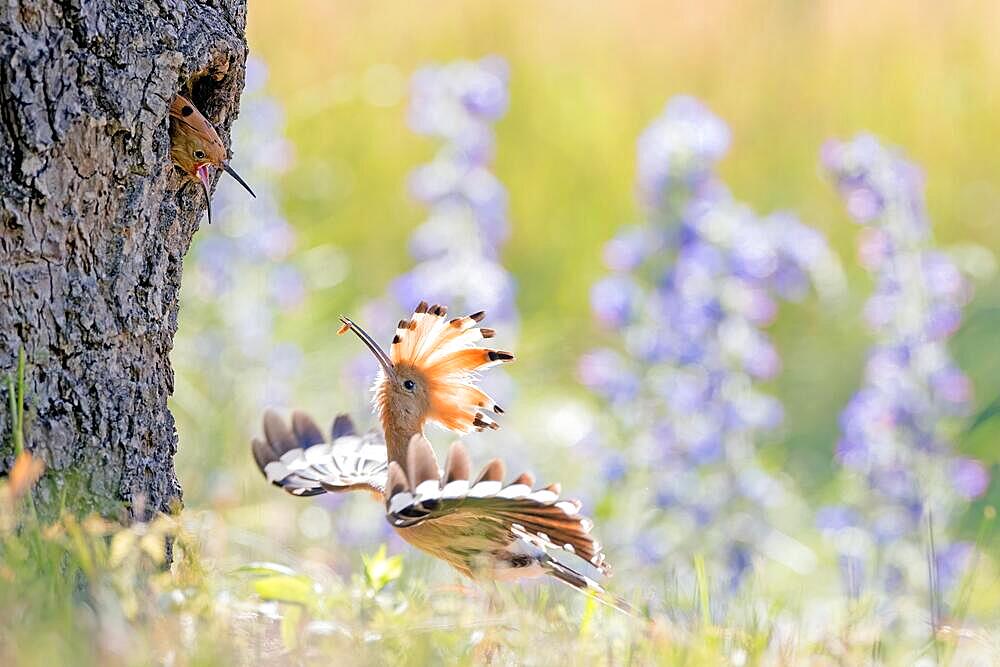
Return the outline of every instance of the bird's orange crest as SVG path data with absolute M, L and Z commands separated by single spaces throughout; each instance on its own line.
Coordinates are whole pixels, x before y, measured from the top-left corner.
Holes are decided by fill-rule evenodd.
M 446 307 L 420 302 L 410 319 L 400 320 L 388 354 L 360 327 L 348 318 L 342 318 L 344 325 L 338 332 L 353 331 L 374 354 L 382 369 L 374 387 L 376 407 L 388 432 L 398 429 L 405 423 L 406 439 L 426 421 L 434 422 L 449 430 L 460 433 L 500 427 L 489 413 L 502 414 L 502 410 L 493 399 L 475 385 L 479 372 L 491 367 L 515 359 L 510 352 L 479 347 L 478 343 L 495 335 L 494 330 L 477 326 L 486 314 L 479 312 L 468 316 L 448 319 Z
M 390 359 L 396 368 L 411 368 L 422 374 L 428 386 L 428 410 L 427 419 L 458 433 L 500 427 L 488 413 L 502 414 L 502 410 L 493 399 L 475 385 L 479 372 L 514 359 L 514 355 L 509 352 L 479 347 L 479 343 L 494 336 L 495 330 L 478 326 L 485 316 L 483 311 L 462 317 L 447 318 L 447 307 L 438 305 L 428 306 L 426 302 L 420 302 L 410 319 L 400 321 L 390 348 Z

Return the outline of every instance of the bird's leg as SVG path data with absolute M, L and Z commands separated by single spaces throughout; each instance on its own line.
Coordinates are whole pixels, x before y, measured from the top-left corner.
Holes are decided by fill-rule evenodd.
M 496 582 L 492 582 L 485 589 L 486 596 L 487 612 L 489 616 L 499 616 L 503 610 L 503 604 L 502 595 L 498 587 Z
M 462 596 L 468 598 L 478 597 L 481 592 L 478 587 L 466 585 L 460 580 L 452 584 L 441 586 L 438 590 L 444 593 L 454 593 Z
M 491 622 L 484 628 L 482 638 L 477 644 L 474 652 L 478 662 L 485 664 L 493 664 L 499 658 L 502 647 L 501 639 L 496 631 L 498 626 Z M 498 588 L 497 583 L 492 581 L 481 589 L 485 595 L 486 619 L 498 619 L 503 611 L 503 602 L 501 593 Z

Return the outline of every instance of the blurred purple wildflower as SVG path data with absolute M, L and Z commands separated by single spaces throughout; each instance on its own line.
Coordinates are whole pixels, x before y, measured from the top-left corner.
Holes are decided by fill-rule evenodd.
M 700 181 L 713 177 L 715 164 L 727 153 L 730 142 L 730 130 L 723 121 L 712 113 L 697 99 L 687 96 L 676 96 L 669 101 L 662 115 L 651 123 L 639 138 L 637 156 L 637 181 L 644 201 L 656 207 L 669 193 L 688 190 Z
M 414 73 L 411 86 L 410 125 L 418 133 L 444 140 L 432 162 L 413 169 L 409 186 L 414 197 L 430 206 L 427 220 L 415 230 L 409 247 L 418 264 L 410 271 L 395 280 L 391 289 L 392 295 L 403 310 L 414 307 L 420 299 L 447 304 L 453 312 L 486 310 L 503 335 L 508 334 L 516 317 L 514 280 L 498 261 L 501 246 L 508 236 L 507 193 L 488 166 L 493 156 L 493 123 L 502 116 L 508 107 L 508 68 L 504 60 L 490 56 L 477 61 L 459 61 L 442 65 L 426 66 Z
M 659 550 L 644 549 L 647 560 L 655 555 L 684 572 L 695 554 L 712 554 L 712 574 L 727 585 L 723 593 L 733 593 L 752 568 L 758 542 L 768 536 L 767 512 L 788 497 L 785 485 L 756 463 L 755 443 L 762 434 L 781 425 L 782 404 L 756 387 L 755 380 L 770 378 L 780 372 L 780 357 L 763 328 L 775 319 L 780 299 L 801 299 L 813 285 L 825 290 L 839 281 L 839 266 L 822 235 L 786 213 L 762 217 L 733 199 L 716 175 L 715 166 L 728 150 L 730 135 L 725 123 L 692 97 L 675 97 L 639 138 L 637 180 L 641 199 L 650 206 L 646 223 L 626 227 L 605 245 L 604 260 L 613 273 L 592 286 L 591 305 L 598 322 L 621 335 L 625 354 L 603 347 L 583 356 L 577 370 L 582 382 L 616 407 L 613 427 L 627 446 L 602 453 L 605 479 L 629 478 L 629 488 L 645 489 L 649 497 L 621 502 L 622 509 L 643 506 L 660 508 L 643 522 L 622 520 L 636 531 L 621 538 L 625 542 L 656 529 L 671 537 Z
M 867 583 L 890 595 L 926 590 L 926 576 L 918 563 L 926 544 L 926 512 L 932 510 L 936 525 L 946 528 L 967 501 L 984 493 L 990 481 L 987 471 L 978 461 L 955 457 L 952 434 L 955 418 L 965 415 L 971 405 L 971 384 L 950 358 L 946 340 L 960 326 L 961 312 L 972 291 L 956 265 L 943 253 L 935 249 L 923 198 L 923 176 L 918 168 L 868 134 L 846 142 L 829 141 L 822 151 L 822 161 L 836 182 L 852 219 L 865 226 L 858 241 L 861 264 L 873 275 L 875 286 L 863 312 L 875 339 L 865 366 L 863 385 L 841 414 L 841 437 L 836 448 L 836 458 L 855 479 L 863 480 L 865 499 L 856 524 L 870 533 L 869 549 L 863 554 L 870 576 Z M 964 548 L 939 542 L 939 565 L 944 593 L 964 560 L 957 556 Z
M 276 100 L 265 96 L 264 85 L 267 74 L 265 65 L 255 58 L 247 62 L 247 84 L 243 98 L 240 118 L 233 128 L 233 150 L 236 166 L 254 187 L 257 199 L 249 199 L 243 189 L 227 176 L 220 179 L 212 202 L 219 215 L 212 226 L 203 225 L 195 237 L 185 275 L 184 326 L 180 328 L 174 361 L 179 374 L 189 375 L 189 381 L 200 384 L 221 403 L 237 401 L 240 409 L 255 415 L 264 405 L 286 403 L 290 396 L 291 380 L 301 364 L 301 355 L 296 347 L 276 342 L 273 333 L 274 322 L 281 312 L 299 306 L 307 296 L 307 288 L 298 267 L 288 261 L 296 242 L 295 231 L 280 212 L 276 178 L 292 164 L 292 149 L 284 137 L 282 109 Z M 202 340 L 224 340 L 226 344 L 214 346 L 214 354 L 190 356 L 184 352 L 189 349 L 205 349 Z M 250 387 L 255 395 L 243 395 Z
M 965 499 L 974 499 L 984 494 L 989 486 L 990 476 L 983 464 L 973 459 L 958 459 L 952 463 L 952 482 L 957 493 Z
M 486 310 L 489 326 L 497 328 L 497 345 L 512 346 L 517 324 L 515 280 L 500 262 L 501 249 L 509 233 L 506 190 L 490 169 L 494 153 L 493 123 L 503 116 L 508 106 L 508 67 L 503 59 L 491 56 L 475 61 L 462 61 L 422 67 L 412 76 L 409 115 L 410 126 L 415 132 L 440 140 L 440 145 L 431 162 L 415 167 L 408 178 L 411 196 L 428 207 L 427 219 L 414 230 L 408 247 L 417 264 L 391 282 L 387 295 L 367 304 L 362 315 L 366 325 L 378 339 L 390 338 L 396 322 L 422 300 L 445 305 L 456 315 Z M 483 387 L 502 402 L 514 391 L 507 375 L 499 368 L 484 377 Z M 360 363 L 349 367 L 354 376 L 363 370 L 371 382 L 378 367 L 368 353 L 361 353 Z
M 582 382 L 608 400 L 615 402 L 626 402 L 634 398 L 638 390 L 639 380 L 626 365 L 626 359 L 616 351 L 608 349 L 596 349 L 588 353 L 581 358 L 578 367 L 578 373 Z
M 593 310 L 599 321 L 607 327 L 620 328 L 628 324 L 637 313 L 643 295 L 640 287 L 629 276 L 620 274 L 608 277 L 595 283 L 591 290 L 591 302 Z

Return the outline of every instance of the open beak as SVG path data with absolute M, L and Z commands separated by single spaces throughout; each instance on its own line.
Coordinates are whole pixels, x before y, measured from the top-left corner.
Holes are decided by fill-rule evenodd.
M 359 326 L 347 317 L 341 316 L 340 319 L 346 329 L 353 331 L 369 349 L 374 354 L 388 378 L 395 378 L 395 372 L 394 367 L 390 359 L 384 350 L 372 339 L 370 335 Z
M 231 176 L 247 190 L 252 197 L 256 198 L 255 194 L 250 187 L 234 169 L 227 163 L 223 161 L 222 165 L 222 169 Z
M 209 176 L 209 164 L 203 164 L 197 168 L 196 172 L 198 180 L 201 182 L 206 197 L 207 205 L 208 221 L 210 225 L 212 221 L 212 215 Z
M 196 171 L 197 177 L 201 183 L 206 196 L 208 219 L 210 225 L 212 221 L 212 214 L 210 192 L 209 169 L 210 165 L 206 163 L 198 167 Z M 234 169 L 228 163 L 223 162 L 220 167 L 230 175 L 241 185 L 245 188 L 252 197 L 256 198 L 255 194 L 250 187 Z

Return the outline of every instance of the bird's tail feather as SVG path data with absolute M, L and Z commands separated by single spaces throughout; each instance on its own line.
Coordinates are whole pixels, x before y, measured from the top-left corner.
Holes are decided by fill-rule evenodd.
M 567 585 L 595 599 L 599 602 L 615 609 L 631 617 L 636 617 L 638 611 L 622 598 L 611 593 L 595 581 L 553 558 L 549 557 L 543 561 L 542 565 L 550 576 Z

